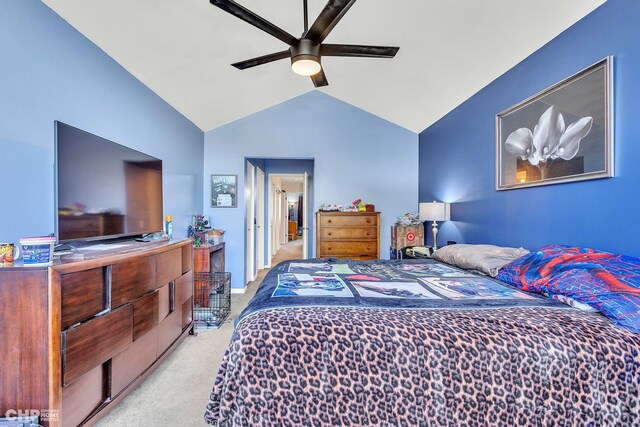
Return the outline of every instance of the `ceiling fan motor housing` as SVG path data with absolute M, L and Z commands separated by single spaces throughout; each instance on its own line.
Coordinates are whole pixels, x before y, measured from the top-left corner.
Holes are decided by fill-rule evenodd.
M 291 57 L 292 65 L 295 61 L 306 59 L 315 61 L 320 63 L 320 45 L 308 39 L 301 39 L 299 43 L 294 45 L 290 46 Z

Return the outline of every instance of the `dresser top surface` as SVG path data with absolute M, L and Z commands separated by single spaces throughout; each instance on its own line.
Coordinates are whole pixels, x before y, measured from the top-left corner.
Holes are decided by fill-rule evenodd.
M 183 239 L 179 240 L 167 240 L 147 242 L 128 241 L 123 243 L 114 243 L 110 249 L 107 244 L 97 244 L 80 248 L 59 257 L 54 257 L 53 263 L 48 265 L 25 265 L 21 259 L 15 261 L 12 265 L 0 267 L 0 271 L 15 270 L 34 270 L 52 268 L 61 268 L 80 263 L 100 265 L 107 265 L 136 255 L 147 256 L 173 249 L 179 248 L 187 244 L 191 245 L 191 239 Z
M 365 215 L 378 215 L 381 213 L 379 212 L 354 212 L 332 211 L 318 211 L 317 214 L 326 215 L 350 216 Z

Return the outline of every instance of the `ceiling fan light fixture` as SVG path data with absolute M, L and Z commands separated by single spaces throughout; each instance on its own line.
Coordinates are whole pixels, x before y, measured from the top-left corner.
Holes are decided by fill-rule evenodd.
M 319 58 L 315 57 L 311 55 L 300 55 L 293 58 L 291 66 L 293 72 L 299 75 L 304 76 L 312 76 L 320 72 L 322 69 Z
M 322 69 L 320 62 L 320 45 L 308 39 L 301 39 L 298 43 L 290 47 L 291 57 L 291 66 L 294 73 L 303 76 L 312 76 L 319 73 Z

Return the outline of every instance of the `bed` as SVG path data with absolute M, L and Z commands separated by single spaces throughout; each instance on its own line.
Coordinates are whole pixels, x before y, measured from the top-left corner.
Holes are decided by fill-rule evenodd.
M 379 261 L 311 260 L 280 263 L 267 274 L 255 296 L 236 321 L 236 328 L 216 378 L 204 420 L 217 426 L 278 425 L 338 426 L 457 426 L 468 425 L 621 426 L 640 425 L 640 336 L 616 325 L 598 313 L 577 310 L 553 299 L 519 289 L 496 280 L 432 260 Z

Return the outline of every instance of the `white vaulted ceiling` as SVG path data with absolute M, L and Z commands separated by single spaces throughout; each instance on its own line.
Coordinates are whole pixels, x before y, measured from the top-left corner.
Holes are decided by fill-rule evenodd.
M 420 132 L 604 2 L 598 0 L 358 0 L 325 41 L 333 43 L 399 46 L 400 50 L 395 59 L 341 58 L 323 57 L 322 63 L 330 85 L 318 90 L 413 131 Z M 206 0 L 43 0 L 46 4 L 147 86 L 202 129 L 207 131 L 315 89 L 310 79 L 293 74 L 287 59 L 241 71 L 231 67 L 231 63 L 286 49 L 282 42 L 213 6 Z M 303 31 L 302 0 L 236 0 L 241 4 L 298 37 Z M 311 24 L 327 0 L 309 0 L 309 19 Z

